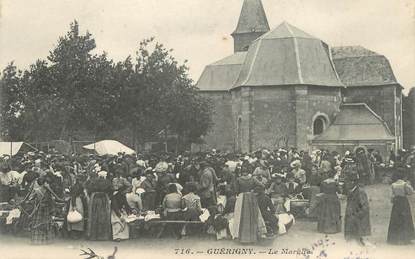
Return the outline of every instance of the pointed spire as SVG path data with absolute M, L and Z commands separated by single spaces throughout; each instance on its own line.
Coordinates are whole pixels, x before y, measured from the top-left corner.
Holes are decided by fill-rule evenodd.
M 263 5 L 261 0 L 244 0 L 237 27 L 233 34 L 245 33 L 256 32 L 268 32 L 270 29 L 266 15 L 264 10 Z
M 238 23 L 236 28 L 232 35 L 234 39 L 234 48 L 235 52 L 242 51 L 246 51 L 249 46 L 251 42 L 270 30 L 267 18 L 261 0 L 244 0 Z

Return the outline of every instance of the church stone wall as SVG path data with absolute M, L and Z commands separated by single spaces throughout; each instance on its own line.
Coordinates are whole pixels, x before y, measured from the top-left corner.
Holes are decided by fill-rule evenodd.
M 303 150 L 309 150 L 311 141 L 313 138 L 313 120 L 318 116 L 324 116 L 327 120 L 327 128 L 339 111 L 341 102 L 341 95 L 340 88 L 327 87 L 307 86 L 302 86 L 287 86 L 257 87 L 253 88 L 252 100 L 251 132 L 252 150 L 260 148 L 265 148 L 274 149 L 278 147 L 287 147 L 294 146 Z
M 252 138 L 251 138 L 253 150 L 260 148 L 274 149 L 278 147 L 295 146 L 296 142 L 295 101 L 295 96 L 294 88 L 289 86 L 276 86 L 268 87 L 255 87 L 253 90 L 252 115 Z
M 232 90 L 232 107 L 233 119 L 235 123 L 234 134 L 235 138 L 235 149 L 243 152 L 247 152 L 262 148 L 274 149 L 280 147 L 286 147 L 295 146 L 301 149 L 308 150 L 313 136 L 312 128 L 315 117 L 319 115 L 327 117 L 327 128 L 333 120 L 340 108 L 341 99 L 340 88 L 309 86 L 257 86 L 255 87 L 243 87 Z M 240 119 L 240 128 L 238 131 L 238 121 Z
M 213 103 L 214 110 L 213 113 L 213 124 L 211 131 L 204 138 L 208 148 L 214 148 L 222 150 L 234 150 L 234 129 L 235 127 L 232 112 L 232 107 L 231 96 L 230 92 L 226 91 L 210 91 L 208 92 L 200 92 L 201 95 L 210 99 Z
M 252 120 L 251 122 L 252 114 L 252 96 L 253 92 L 251 87 L 242 87 L 231 90 L 232 98 L 232 118 L 235 124 L 234 132 L 235 150 L 241 152 L 249 152 L 252 147 L 252 143 L 251 139 L 252 135 Z

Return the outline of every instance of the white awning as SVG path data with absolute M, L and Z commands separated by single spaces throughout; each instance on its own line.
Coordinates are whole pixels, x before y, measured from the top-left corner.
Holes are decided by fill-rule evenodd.
M 6 155 L 10 155 L 13 156 L 17 154 L 24 143 L 25 142 L 0 142 L 0 156 Z
M 98 155 L 116 155 L 119 153 L 123 153 L 128 154 L 130 155 L 135 153 L 135 151 L 127 146 L 117 141 L 113 140 L 104 140 L 95 143 L 83 146 L 83 148 L 90 150 L 94 150 L 96 151 Z

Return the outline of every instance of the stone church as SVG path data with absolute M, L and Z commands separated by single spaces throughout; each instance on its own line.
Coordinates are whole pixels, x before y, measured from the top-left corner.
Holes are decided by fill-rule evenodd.
M 269 25 L 261 0 L 244 0 L 236 30 L 231 34 L 234 40 L 234 54 L 206 66 L 197 83 L 201 94 L 211 99 L 214 105 L 213 128 L 204 139 L 204 148 L 213 148 L 232 151 L 250 152 L 260 148 L 296 147 L 300 150 L 311 150 L 315 148 L 343 151 L 362 145 L 377 149 L 386 155 L 390 150 L 400 148 L 402 144 L 402 87 L 397 81 L 386 57 L 360 46 L 351 46 L 331 47 L 323 41 L 292 25 L 285 22 L 270 31 Z

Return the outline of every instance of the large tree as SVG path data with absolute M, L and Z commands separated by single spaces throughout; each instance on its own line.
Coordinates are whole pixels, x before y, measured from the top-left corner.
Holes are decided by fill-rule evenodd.
M 93 54 L 96 44 L 90 32 L 80 33 L 78 24 L 75 20 L 70 26 L 70 30 L 58 40 L 56 47 L 51 51 L 46 60 L 37 60 L 28 70 L 21 72 L 12 63 L 3 71 L 1 83 L 4 97 L 2 103 L 2 134 L 14 140 L 36 141 L 45 141 L 53 139 L 85 139 L 85 136 L 93 136 L 98 139 L 102 138 L 113 137 L 118 130 L 123 130 L 131 135 L 134 143 L 143 143 L 154 138 L 161 131 L 177 134 L 180 145 L 184 146 L 207 132 L 211 125 L 211 103 L 200 96 L 188 74 L 188 68 L 185 61 L 182 65 L 173 57 L 172 52 L 152 38 L 141 41 L 134 59 L 130 57 L 116 64 L 105 53 Z
M 22 74 L 12 62 L 4 69 L 2 73 L 1 84 L 1 108 L 0 122 L 1 128 L 1 135 L 6 139 L 12 139 L 21 138 L 25 131 L 22 125 L 22 121 L 21 117 L 23 109 L 23 105 L 22 101 L 23 97 L 22 82 L 21 83 Z
M 133 130 L 134 137 L 141 143 L 153 138 L 161 131 L 175 133 L 178 137 L 179 143 L 183 146 L 203 135 L 210 129 L 211 123 L 211 104 L 208 100 L 201 97 L 194 86 L 193 82 L 189 77 L 186 62 L 179 64 L 172 54 L 173 50 L 165 48 L 163 44 L 157 43 L 153 37 L 142 41 L 136 54 L 136 62 L 133 74 L 131 65 L 126 66 L 131 72 L 127 85 L 123 92 L 122 102 L 124 106 L 122 110 L 125 112 L 125 120 Z M 129 58 L 126 63 L 131 64 Z

